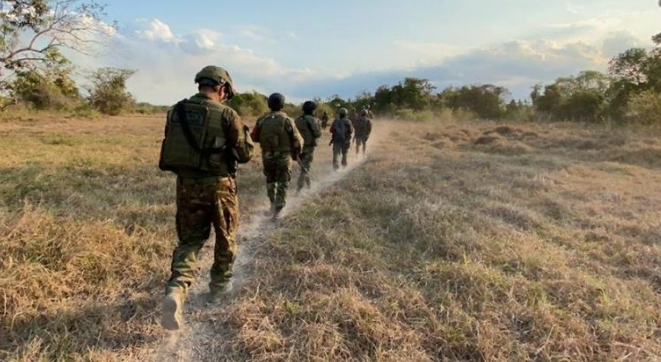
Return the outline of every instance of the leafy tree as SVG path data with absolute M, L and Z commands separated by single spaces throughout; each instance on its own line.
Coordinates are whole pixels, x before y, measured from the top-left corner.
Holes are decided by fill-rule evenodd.
M 594 71 L 585 71 L 574 77 L 565 77 L 559 78 L 552 84 L 545 87 L 543 94 L 539 95 L 534 99 L 533 104 L 538 111 L 545 113 L 556 119 L 561 120 L 599 121 L 604 118 L 608 97 L 609 90 L 611 86 L 611 80 L 607 75 Z
M 259 116 L 267 112 L 268 112 L 268 97 L 256 92 L 249 93 L 243 93 L 235 95 L 228 103 L 228 105 L 237 111 L 240 115 L 245 117 L 250 116 Z
M 74 68 L 72 64 L 65 58 L 61 55 L 57 49 L 50 49 L 46 55 L 46 59 L 42 68 L 34 70 L 30 69 L 21 69 L 16 71 L 12 80 L 7 86 L 10 96 L 14 101 L 14 103 L 21 102 L 28 104 L 38 109 L 60 109 L 67 108 L 80 100 L 78 88 L 70 76 Z
M 13 76 L 30 71 L 38 71 L 52 62 L 55 54 L 63 58 L 58 50 L 67 49 L 84 53 L 89 52 L 95 44 L 99 44 L 105 36 L 112 31 L 112 27 L 101 22 L 104 15 L 104 6 L 92 0 L 2 0 L 0 4 L 0 92 L 5 92 Z
M 105 67 L 107 68 L 101 68 L 94 72 L 91 77 L 92 86 L 88 89 L 90 94 L 89 99 L 90 103 L 101 112 L 110 115 L 116 115 L 134 103 L 134 98 L 126 89 L 126 83 L 129 78 L 136 73 L 136 70 L 115 68 Z
M 506 112 L 504 98 L 509 95 L 509 91 L 502 87 L 487 84 L 481 85 L 465 86 L 458 88 L 451 87 L 444 90 L 439 96 L 447 106 L 454 110 L 464 109 L 472 111 L 481 118 L 487 119 L 491 118 L 496 119 L 503 117 Z

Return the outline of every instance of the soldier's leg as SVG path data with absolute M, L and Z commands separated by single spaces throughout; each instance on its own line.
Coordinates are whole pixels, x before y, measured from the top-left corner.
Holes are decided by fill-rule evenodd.
M 235 237 L 238 224 L 239 212 L 236 183 L 234 179 L 230 178 L 224 178 L 219 181 L 217 193 L 216 202 L 212 218 L 216 237 L 214 252 L 214 262 L 210 271 L 210 289 L 212 298 L 226 290 L 232 276 L 232 269 L 236 256 L 237 247 Z
M 267 195 L 271 204 L 271 206 L 275 205 L 276 195 L 277 192 L 276 171 L 272 160 L 268 159 L 263 159 L 263 172 L 266 178 L 266 185 Z
M 348 145 L 343 146 L 341 152 L 342 150 L 342 166 L 345 167 L 348 165 L 347 159 L 347 155 L 350 147 L 350 144 L 346 144 Z
M 283 154 L 278 160 L 278 166 L 276 172 L 276 179 L 277 183 L 276 190 L 276 196 L 275 205 L 276 213 L 283 209 L 286 204 L 287 191 L 289 187 L 289 183 L 291 179 L 291 163 L 289 154 Z
M 312 148 L 307 154 L 307 156 L 305 162 L 305 166 L 307 171 L 305 181 L 306 181 L 306 185 L 308 189 L 311 188 L 311 178 L 310 176 L 311 168 L 314 158 L 314 148 Z
M 171 277 L 168 283 L 168 288 L 182 288 L 185 292 L 195 279 L 198 266 L 197 260 L 199 252 L 205 242 L 210 237 L 211 222 L 209 212 L 209 201 L 202 185 L 177 182 L 177 203 L 176 228 L 179 241 L 174 251 L 171 266 Z
M 301 155 L 299 161 L 301 168 L 297 184 L 297 191 L 300 191 L 307 185 L 309 189 L 311 183 L 309 174 L 311 167 L 313 156 L 313 151 L 309 150 L 305 150 Z
M 162 302 L 162 327 L 171 330 L 177 330 L 181 327 L 183 306 L 188 289 L 195 279 L 198 266 L 197 260 L 199 252 L 210 233 L 211 217 L 210 213 L 213 197 L 212 193 L 207 192 L 205 185 L 201 184 L 196 181 L 185 181 L 177 180 L 177 205 L 176 226 L 179 242 L 173 254 L 171 266 L 171 276 L 166 289 L 166 294 Z
M 363 140 L 363 145 L 362 143 L 363 149 L 363 156 L 366 152 L 366 144 L 367 140 Z
M 356 155 L 359 155 L 360 149 L 360 139 L 358 138 L 355 139 L 356 151 Z
M 333 168 L 336 170 L 340 169 L 339 168 L 339 159 L 341 152 L 341 145 L 335 144 L 333 144 Z

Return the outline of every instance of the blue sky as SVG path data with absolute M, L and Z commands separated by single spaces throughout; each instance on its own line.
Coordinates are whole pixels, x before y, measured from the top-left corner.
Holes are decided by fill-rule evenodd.
M 160 104 L 170 104 L 194 92 L 193 74 L 208 63 L 226 67 L 234 77 L 239 91 L 282 92 L 292 100 L 302 100 L 316 96 L 326 97 L 336 93 L 349 98 L 363 91 L 370 91 L 383 84 L 391 85 L 406 76 L 428 77 L 437 87 L 487 82 L 507 86 L 517 98 L 525 96 L 532 85 L 586 69 L 606 70 L 609 57 L 631 46 L 651 46 L 650 37 L 661 31 L 661 9 L 654 0 L 456 0 L 270 1 L 180 1 L 114 0 L 107 5 L 108 19 L 118 21 L 119 29 L 101 56 L 93 58 L 76 56 L 76 61 L 89 69 L 101 66 L 116 66 L 137 69 L 138 73 L 130 80 L 129 87 L 139 100 Z

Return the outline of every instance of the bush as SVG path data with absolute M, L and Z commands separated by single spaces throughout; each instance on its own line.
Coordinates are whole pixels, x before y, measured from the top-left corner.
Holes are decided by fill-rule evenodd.
M 268 97 L 256 92 L 244 93 L 236 94 L 227 104 L 234 109 L 241 117 L 257 117 L 269 112 L 267 98 Z
M 89 99 L 91 104 L 102 113 L 110 115 L 117 115 L 132 106 L 134 102 L 134 98 L 126 89 L 126 81 L 136 72 L 135 70 L 114 68 L 101 68 L 91 75 L 92 86 L 89 90 L 90 95 Z
M 642 124 L 649 125 L 661 124 L 661 94 L 651 91 L 644 91 L 633 96 L 628 103 L 626 117 L 629 121 Z

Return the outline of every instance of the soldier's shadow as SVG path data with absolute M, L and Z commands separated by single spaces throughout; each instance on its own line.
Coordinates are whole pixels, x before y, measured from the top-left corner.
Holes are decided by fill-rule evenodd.
M 33 357 L 47 357 L 47 360 L 73 360 L 91 353 L 111 352 L 132 354 L 131 349 L 146 344 L 153 344 L 162 337 L 155 328 L 159 299 L 156 295 L 132 299 L 128 299 L 120 303 L 105 305 L 103 301 L 95 301 L 79 309 L 62 310 L 28 316 L 19 315 L 0 320 L 0 355 Z

